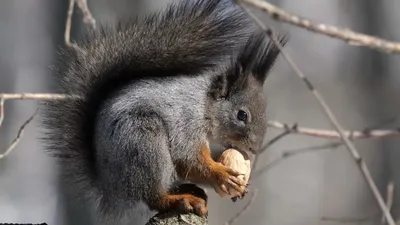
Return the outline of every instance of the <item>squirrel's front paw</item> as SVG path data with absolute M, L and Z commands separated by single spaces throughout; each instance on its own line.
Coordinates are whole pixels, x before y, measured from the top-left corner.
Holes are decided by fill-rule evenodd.
M 218 163 L 217 163 L 214 169 L 214 181 L 220 189 L 230 195 L 243 196 L 248 192 L 246 182 L 238 177 L 241 173 L 237 171 Z

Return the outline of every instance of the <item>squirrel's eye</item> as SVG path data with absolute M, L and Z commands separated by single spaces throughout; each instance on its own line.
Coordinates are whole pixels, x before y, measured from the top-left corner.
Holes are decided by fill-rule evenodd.
M 247 122 L 248 116 L 246 112 L 242 110 L 239 110 L 237 115 L 237 119 L 244 122 Z

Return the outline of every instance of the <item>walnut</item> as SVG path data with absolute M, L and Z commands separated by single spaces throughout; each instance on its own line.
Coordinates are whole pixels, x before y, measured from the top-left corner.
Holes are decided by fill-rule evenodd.
M 249 179 L 250 175 L 251 169 L 250 161 L 248 156 L 245 152 L 234 149 L 226 149 L 216 161 L 228 167 L 236 170 L 244 174 L 245 175 L 239 175 L 238 177 L 245 181 L 247 183 Z M 228 191 L 232 193 L 231 194 L 223 192 L 218 186 L 214 186 L 214 190 L 223 198 L 235 198 L 239 196 L 241 195 L 236 191 L 234 190 L 230 190 Z M 234 200 L 236 199 L 231 199 Z

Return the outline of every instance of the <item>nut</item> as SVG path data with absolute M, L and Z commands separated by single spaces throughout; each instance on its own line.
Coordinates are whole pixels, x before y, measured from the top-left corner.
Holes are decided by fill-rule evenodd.
M 249 179 L 250 175 L 251 169 L 250 161 L 248 156 L 245 152 L 234 149 L 226 149 L 216 161 L 228 167 L 236 170 L 245 175 L 239 175 L 238 177 L 243 180 L 247 183 Z M 234 190 L 228 190 L 232 193 L 230 195 L 221 190 L 218 186 L 214 186 L 214 190 L 223 198 L 233 198 L 241 195 Z

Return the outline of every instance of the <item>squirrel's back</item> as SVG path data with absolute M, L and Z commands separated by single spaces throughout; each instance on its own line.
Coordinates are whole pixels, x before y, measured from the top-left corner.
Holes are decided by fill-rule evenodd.
M 94 142 L 93 138 L 96 114 L 100 105 L 109 95 L 123 86 L 143 77 L 158 77 L 180 75 L 195 75 L 203 72 L 211 67 L 217 66 L 232 55 L 246 40 L 249 35 L 252 24 L 242 11 L 229 0 L 182 0 L 178 3 L 169 5 L 162 13 L 155 13 L 142 19 L 136 19 L 128 23 L 118 25 L 116 29 L 104 29 L 98 34 L 91 34 L 78 46 L 84 51 L 63 50 L 60 62 L 56 68 L 55 87 L 57 92 L 78 96 L 78 98 L 67 99 L 48 102 L 43 105 L 43 123 L 46 129 L 44 139 L 50 154 L 54 155 L 61 162 L 62 170 L 68 181 L 77 184 L 82 197 L 91 197 L 98 198 L 97 187 L 96 161 L 94 155 Z

